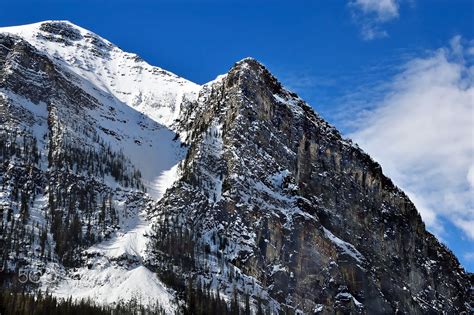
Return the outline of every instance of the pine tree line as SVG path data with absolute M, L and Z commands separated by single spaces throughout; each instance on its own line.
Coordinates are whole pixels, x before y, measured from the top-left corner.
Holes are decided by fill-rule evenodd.
M 135 301 L 117 303 L 119 305 L 110 306 L 98 305 L 89 299 L 83 299 L 79 301 L 74 301 L 70 298 L 66 300 L 58 299 L 49 294 L 45 293 L 37 292 L 33 294 L 29 293 L 15 293 L 8 290 L 0 291 L 0 314 L 11 315 L 9 314 L 22 315 L 62 315 L 66 314 L 71 315 L 128 315 L 132 314 L 149 315 L 162 315 L 166 314 L 165 310 L 159 305 L 146 308 Z

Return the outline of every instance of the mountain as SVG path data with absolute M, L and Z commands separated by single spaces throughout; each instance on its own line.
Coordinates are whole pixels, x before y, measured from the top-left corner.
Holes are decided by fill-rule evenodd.
M 131 301 L 151 309 L 159 307 L 166 313 L 192 312 L 195 308 L 205 312 L 281 313 L 362 314 L 387 313 L 413 314 L 470 312 L 472 277 L 463 270 L 455 256 L 428 231 L 411 200 L 382 173 L 380 165 L 315 113 L 313 109 L 295 94 L 285 89 L 263 65 L 251 58 L 243 59 L 214 81 L 200 86 L 149 64 L 95 34 L 66 21 L 48 21 L 25 26 L 0 28 L 0 198 L 2 263 L 1 286 L 10 290 L 45 290 L 60 298 L 89 299 L 97 303 L 118 304 Z

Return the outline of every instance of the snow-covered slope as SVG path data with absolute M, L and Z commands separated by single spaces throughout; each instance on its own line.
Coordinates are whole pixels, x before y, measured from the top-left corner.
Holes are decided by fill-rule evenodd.
M 73 127 L 76 123 L 90 126 L 98 131 L 98 137 L 115 152 L 124 152 L 131 164 L 141 172 L 141 178 L 151 203 L 157 202 L 178 177 L 178 165 L 187 152 L 175 130 L 174 123 L 179 116 L 181 107 L 195 99 L 201 87 L 172 73 L 150 65 L 134 54 L 124 52 L 108 41 L 67 21 L 47 21 L 29 25 L 0 28 L 0 33 L 23 39 L 35 48 L 37 53 L 52 61 L 60 74 L 93 98 L 94 108 L 84 108 L 79 121 L 68 122 L 68 117 L 64 114 L 64 131 L 74 135 L 72 141 L 89 145 L 90 140 L 85 138 Z M 44 275 L 43 287 L 53 293 L 63 297 L 71 295 L 78 298 L 90 297 L 105 302 L 125 301 L 135 298 L 146 304 L 158 303 L 170 312 L 174 311 L 173 296 L 158 279 L 156 275 L 143 266 L 150 222 L 145 204 L 132 206 L 126 202 L 132 192 L 107 174 L 101 181 L 116 192 L 112 201 L 119 218 L 119 228 L 107 239 L 93 245 L 85 251 L 89 266 L 84 266 L 72 275 L 58 264 L 48 266 L 51 272 Z M 48 133 L 46 123 L 48 116 L 46 100 L 38 105 L 6 89 L 0 89 L 0 95 L 17 107 L 36 116 L 42 121 L 22 128 L 30 128 L 37 139 L 44 139 Z M 44 172 L 48 169 L 45 153 L 42 157 Z M 14 63 L 9 71 L 17 71 Z M 48 204 L 43 204 L 42 211 L 46 211 Z M 60 277 L 51 278 L 52 271 Z M 123 264 L 124 258 L 129 263 Z M 42 107 L 41 115 L 37 114 Z M 41 198 L 47 198 L 45 193 Z

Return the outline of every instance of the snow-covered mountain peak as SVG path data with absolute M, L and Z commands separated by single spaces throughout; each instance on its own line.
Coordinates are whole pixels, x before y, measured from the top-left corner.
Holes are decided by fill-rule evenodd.
M 96 49 L 97 56 L 105 57 L 109 57 L 106 52 L 117 47 L 110 42 L 91 32 L 68 21 L 62 21 L 52 20 L 25 25 L 0 28 L 0 32 L 14 34 L 37 46 L 40 41 L 44 44 L 49 43 L 50 48 L 48 52 L 51 52 L 54 46 L 80 46 L 81 48 Z
M 255 63 L 253 64 L 258 64 L 263 65 L 258 60 L 253 57 L 248 56 L 248 57 L 243 58 L 235 63 L 236 65 L 243 64 L 250 64 Z
M 99 89 L 105 94 L 109 94 L 126 104 L 145 114 L 161 124 L 170 127 L 178 116 L 183 99 L 191 100 L 195 98 L 200 86 L 161 68 L 150 65 L 135 54 L 122 51 L 117 46 L 97 35 L 68 21 L 47 21 L 27 25 L 1 28 L 0 33 L 9 33 L 20 37 L 28 42 L 41 52 L 48 54 L 55 63 L 82 77 L 87 82 L 92 83 L 95 89 Z

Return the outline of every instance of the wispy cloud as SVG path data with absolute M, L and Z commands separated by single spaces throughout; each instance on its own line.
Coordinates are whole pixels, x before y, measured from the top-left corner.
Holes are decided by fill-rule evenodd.
M 355 0 L 351 1 L 351 5 L 355 6 L 365 14 L 374 14 L 379 21 L 386 21 L 398 17 L 399 13 L 399 5 L 396 0 Z
M 380 162 L 386 174 L 405 190 L 417 207 L 429 228 L 440 236 L 447 232 L 443 226 L 443 220 L 448 220 L 464 232 L 465 236 L 474 242 L 474 73 L 472 49 L 472 42 L 464 41 L 457 35 L 451 41 L 449 47 L 439 49 L 422 58 L 416 58 L 406 63 L 390 83 L 383 86 L 383 96 L 373 101 L 368 100 L 367 110 L 355 120 L 356 130 L 350 135 L 359 145 Z
M 349 0 L 349 6 L 352 12 L 352 15 L 357 24 L 361 27 L 361 34 L 363 39 L 367 40 L 371 40 L 379 38 L 387 37 L 388 33 L 382 29 L 382 25 L 399 17 L 399 0 Z
M 469 252 L 465 254 L 464 255 L 464 259 L 467 261 L 474 262 L 474 252 Z
M 272 70 L 285 87 L 297 93 L 310 104 L 327 120 L 338 127 L 340 131 L 346 134 L 353 130 L 357 122 L 351 119 L 360 115 L 361 111 L 370 111 L 375 105 L 376 101 L 383 97 L 387 89 L 386 79 L 401 70 L 399 65 L 419 55 L 420 49 L 411 49 L 398 49 L 378 60 L 373 60 L 370 65 L 362 66 L 349 70 L 344 67 L 337 69 L 332 68 L 322 72 L 318 69 L 297 69 L 286 67 L 271 66 Z

